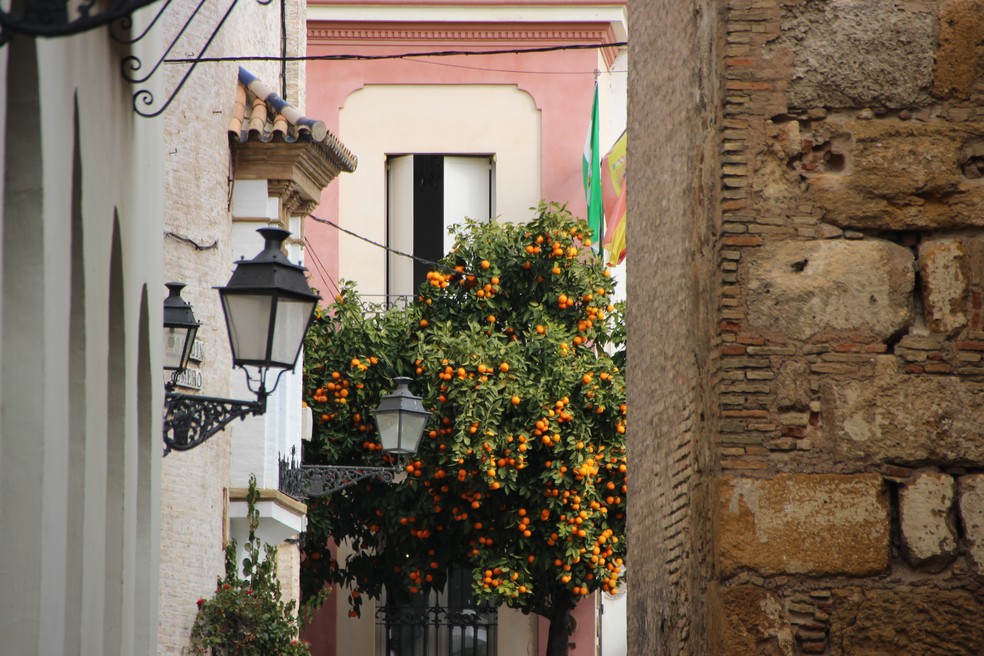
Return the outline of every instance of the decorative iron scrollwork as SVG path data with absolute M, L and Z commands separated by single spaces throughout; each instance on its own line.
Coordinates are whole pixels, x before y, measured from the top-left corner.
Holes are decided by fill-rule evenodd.
M 164 456 L 171 451 L 186 451 L 198 446 L 223 429 L 235 419 L 243 419 L 252 415 L 262 415 L 265 411 L 265 395 L 260 395 L 257 401 L 244 401 L 171 392 L 167 392 L 166 397 L 163 432 L 165 447 Z
M 113 0 L 103 3 L 92 0 L 83 0 L 78 3 L 70 3 L 66 0 L 22 0 L 11 4 L 9 11 L 0 10 L 0 47 L 16 35 L 22 35 L 36 37 L 57 37 L 78 34 L 129 16 L 133 12 L 157 0 Z
M 307 498 L 326 496 L 370 478 L 388 483 L 394 481 L 396 474 L 404 469 L 399 465 L 388 467 L 318 465 L 301 465 L 295 461 L 296 450 L 292 449 L 290 460 L 283 457 L 279 459 L 279 487 L 280 491 L 295 499 L 303 501 Z
M 198 53 L 188 63 L 188 68 L 176 86 L 160 106 L 154 108 L 157 99 L 149 88 L 138 89 L 133 95 L 133 111 L 143 118 L 153 118 L 162 114 L 173 101 L 203 58 L 237 4 L 239 0 L 231 0 L 227 9 Z M 125 80 L 134 84 L 142 84 L 148 82 L 156 73 L 163 63 L 176 63 L 172 60 L 168 60 L 169 55 L 189 27 L 199 14 L 206 0 L 201 0 L 159 58 L 146 74 L 139 74 L 144 64 L 137 56 L 129 55 L 121 61 L 122 75 Z M 270 5 L 273 0 L 255 0 L 261 5 Z

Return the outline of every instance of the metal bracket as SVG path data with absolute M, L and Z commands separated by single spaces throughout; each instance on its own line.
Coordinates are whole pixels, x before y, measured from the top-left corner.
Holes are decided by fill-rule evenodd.
M 70 3 L 65 0 L 24 0 L 23 2 L 7 3 L 4 9 L 0 9 L 0 46 L 4 45 L 18 34 L 33 37 L 57 37 L 78 34 L 104 25 L 120 19 L 128 20 L 131 13 L 157 0 L 115 0 L 111 2 L 97 2 L 97 0 L 86 0 L 76 3 Z
M 389 483 L 394 481 L 396 475 L 405 469 L 400 465 L 386 467 L 319 465 L 301 465 L 294 460 L 295 451 L 293 448 L 290 460 L 281 457 L 279 461 L 279 490 L 295 499 L 302 501 L 307 498 L 327 496 L 369 478 Z
M 189 450 L 203 443 L 236 419 L 244 419 L 249 416 L 265 414 L 266 406 L 266 393 L 261 390 L 256 401 L 244 401 L 171 392 L 166 393 L 163 428 L 164 453 L 165 457 L 171 450 L 184 451 Z
M 203 58 L 226 21 L 240 0 L 229 0 L 228 7 L 197 54 L 190 58 L 188 67 L 175 87 L 168 96 L 158 107 L 154 108 L 156 100 L 150 88 L 139 88 L 133 95 L 132 103 L 134 112 L 143 118 L 153 118 L 162 114 L 176 97 Z M 122 77 L 135 85 L 147 83 L 157 72 L 162 64 L 172 62 L 167 58 L 196 18 L 206 1 L 200 0 L 198 4 L 156 63 L 151 66 L 149 72 L 144 74 L 140 72 L 144 65 L 140 58 L 134 55 L 129 55 L 122 59 Z M 269 5 L 274 0 L 255 0 L 261 5 Z M 144 38 L 142 33 L 138 38 Z M 118 40 L 122 37 L 116 36 Z

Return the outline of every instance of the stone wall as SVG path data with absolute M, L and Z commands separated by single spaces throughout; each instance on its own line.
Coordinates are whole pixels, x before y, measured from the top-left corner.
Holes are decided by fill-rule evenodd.
M 633 563 L 628 570 L 629 603 L 628 636 L 630 654 L 702 652 L 709 632 L 706 588 L 711 572 L 711 490 L 707 476 L 712 460 L 708 435 L 712 427 L 711 381 L 714 372 L 713 227 L 716 222 L 713 200 L 717 195 L 717 65 L 713 43 L 718 21 L 713 2 L 650 1 L 629 3 L 631 29 L 628 126 L 632 161 L 640 163 L 629 201 L 633 220 L 628 223 L 628 240 L 633 246 L 628 282 L 630 355 L 628 401 L 632 430 L 628 435 L 632 464 L 630 481 L 628 537 Z
M 708 191 L 667 179 L 666 170 L 685 159 L 692 179 L 704 170 L 687 144 L 666 142 L 667 128 L 706 137 L 706 125 L 674 119 L 679 100 L 672 92 L 651 96 L 647 112 L 668 125 L 633 121 L 629 159 L 653 164 L 634 166 L 631 249 L 630 389 L 643 385 L 648 399 L 630 396 L 633 497 L 629 525 L 652 523 L 670 479 L 646 477 L 679 461 L 666 449 L 680 433 L 659 434 L 693 411 L 678 404 L 662 426 L 655 427 L 640 404 L 663 405 L 689 388 L 668 369 L 693 360 L 699 346 L 655 343 L 675 334 L 674 321 L 696 327 L 669 295 L 679 276 L 660 267 L 669 253 L 688 246 L 685 226 L 666 227 L 664 214 L 701 231 L 715 217 L 717 335 L 707 340 L 719 357 L 719 367 L 698 371 L 713 381 L 713 426 L 693 435 L 692 445 L 713 445 L 709 462 L 688 461 L 690 479 L 707 477 L 715 506 L 711 537 L 691 523 L 694 540 L 709 540 L 715 568 L 707 583 L 708 613 L 708 642 L 681 629 L 673 639 L 632 630 L 657 612 L 647 600 L 703 594 L 700 566 L 691 582 L 673 582 L 653 565 L 655 592 L 632 590 L 630 652 L 753 654 L 984 654 L 984 569 L 982 565 L 984 432 L 978 419 L 984 398 L 984 326 L 981 315 L 984 262 L 984 4 L 978 0 L 924 1 L 732 0 L 721 3 L 720 103 L 707 112 L 720 115 L 721 130 L 714 157 L 721 189 L 674 208 L 672 199 Z M 639 108 L 641 89 L 668 82 L 636 64 L 650 58 L 687 63 L 672 72 L 690 84 L 691 105 L 698 108 L 704 63 L 668 51 L 715 52 L 719 40 L 709 32 L 693 35 L 661 20 L 670 8 L 635 3 L 634 40 L 635 91 L 630 78 L 630 110 Z M 633 583 L 645 583 L 651 559 L 669 551 L 673 532 L 658 524 L 645 544 L 631 534 Z M 637 28 L 644 17 L 660 18 L 661 41 L 639 43 Z M 690 508 L 703 503 L 700 484 L 691 485 Z M 694 255 L 688 275 L 701 276 Z M 654 439 L 668 445 L 643 450 Z

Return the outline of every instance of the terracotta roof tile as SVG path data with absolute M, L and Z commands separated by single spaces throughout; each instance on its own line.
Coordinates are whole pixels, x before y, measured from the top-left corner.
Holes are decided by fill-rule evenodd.
M 347 172 L 355 171 L 357 159 L 327 127 L 323 122 L 306 117 L 280 97 L 273 89 L 244 68 L 240 67 L 233 112 L 229 127 L 230 139 L 243 143 L 257 141 L 266 143 L 277 141 L 289 143 L 308 142 L 316 145 L 338 163 L 340 169 Z

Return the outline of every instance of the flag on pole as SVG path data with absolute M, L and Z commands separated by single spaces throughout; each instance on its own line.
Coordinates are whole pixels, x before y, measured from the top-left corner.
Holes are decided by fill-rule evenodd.
M 595 86 L 591 121 L 584 148 L 582 164 L 583 181 L 587 204 L 587 221 L 594 234 L 594 247 L 599 249 L 602 239 L 602 227 L 603 215 L 602 194 L 599 139 L 599 94 L 597 80 Z
M 606 262 L 611 265 L 619 264 L 624 260 L 626 252 L 626 170 L 627 132 L 623 133 L 606 155 L 602 158 L 601 167 L 604 214 L 606 219 L 603 245 L 608 254 Z

